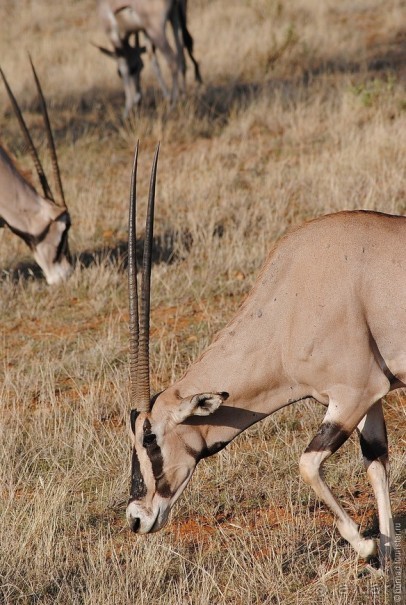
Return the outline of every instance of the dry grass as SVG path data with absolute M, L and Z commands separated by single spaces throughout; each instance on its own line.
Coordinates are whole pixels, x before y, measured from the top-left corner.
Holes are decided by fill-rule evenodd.
M 70 244 L 78 260 L 71 282 L 56 288 L 46 287 L 23 244 L 5 229 L 0 234 L 1 282 L 0 549 L 0 602 L 8 604 L 194 604 L 327 604 L 392 603 L 391 578 L 372 575 L 336 533 L 331 517 L 298 478 L 297 460 L 321 420 L 321 410 L 311 401 L 283 411 L 246 432 L 220 454 L 200 464 L 167 529 L 146 539 L 130 535 L 123 521 L 129 474 L 126 275 L 123 269 L 130 166 L 135 139 L 141 139 L 140 196 L 145 199 L 152 151 L 159 138 L 162 142 L 159 170 L 156 232 L 160 240 L 160 262 L 154 266 L 152 365 L 156 390 L 169 383 L 199 353 L 240 304 L 272 242 L 291 226 L 315 215 L 346 208 L 367 208 L 405 214 L 405 57 L 404 1 L 322 2 L 315 0 L 247 0 L 243 2 L 196 0 L 190 3 L 190 23 L 206 84 L 198 91 L 189 72 L 189 98 L 171 113 L 164 107 L 148 65 L 145 70 L 146 102 L 141 114 L 125 125 L 121 120 L 122 94 L 114 68 L 88 42 L 104 42 L 90 0 L 60 3 L 6 0 L 0 4 L 0 59 L 38 140 L 44 139 L 26 54 L 31 51 L 49 101 L 73 224 Z M 355 439 L 327 465 L 327 479 L 364 530 L 377 534 L 375 503 L 364 475 Z M 397 528 L 405 524 L 404 395 L 389 396 L 386 406 L 392 458 L 392 501 Z M 0 94 L 0 138 L 27 171 L 31 167 L 3 90 Z

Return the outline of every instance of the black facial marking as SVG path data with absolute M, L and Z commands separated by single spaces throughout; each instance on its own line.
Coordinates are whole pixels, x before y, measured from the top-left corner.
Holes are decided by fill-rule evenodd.
M 387 456 L 388 452 L 387 444 L 377 439 L 371 440 L 369 441 L 364 438 L 362 434 L 359 435 L 360 444 L 363 456 L 369 461 L 373 461 L 385 456 Z
M 61 239 L 58 246 L 53 262 L 59 262 L 62 256 L 62 255 L 66 255 L 70 261 L 70 257 L 68 245 L 68 233 L 71 226 L 71 221 L 70 217 L 68 213 L 64 213 L 56 220 L 65 222 L 66 227 L 61 236 Z
M 34 250 L 38 244 L 42 242 L 48 234 L 50 227 L 52 223 L 49 223 L 45 228 L 39 235 L 35 236 L 28 233 L 22 231 L 10 225 L 8 225 L 11 231 L 22 239 L 28 246 L 32 250 Z
M 196 460 L 199 460 L 200 458 L 200 452 L 194 448 L 186 444 L 185 443 L 185 447 L 187 454 Z
M 11 231 L 23 240 L 31 250 L 34 250 L 47 236 L 52 223 L 56 221 L 62 220 L 66 223 L 66 228 L 63 233 L 54 257 L 53 262 L 58 262 L 60 258 L 67 248 L 67 237 L 69 229 L 71 225 L 71 220 L 69 215 L 65 210 L 62 214 L 48 224 L 40 234 L 34 235 L 20 230 L 10 225 L 4 221 L 4 224 L 7 224 Z
M 143 425 L 143 429 L 144 437 L 153 434 L 151 424 L 148 418 L 146 418 Z
M 131 485 L 131 494 L 130 501 L 134 499 L 140 499 L 146 496 L 147 490 L 146 486 L 144 482 L 140 467 L 140 465 L 136 450 L 137 449 L 133 448 L 132 459 Z
M 338 450 L 341 445 L 346 441 L 349 436 L 348 432 L 342 429 L 340 424 L 329 422 L 325 422 L 321 426 L 315 437 L 314 437 L 305 451 L 306 453 L 311 452 L 330 451 L 333 453 Z
M 161 449 L 155 439 L 151 439 L 151 443 L 146 446 L 146 452 L 151 462 L 153 474 L 155 479 L 157 491 L 161 496 L 167 498 L 171 496 L 170 486 L 166 480 L 163 469 L 163 459 Z M 149 419 L 147 418 L 144 422 L 143 430 L 144 432 L 144 440 L 149 436 L 153 435 Z
M 68 241 L 67 237 L 68 235 L 68 231 L 66 230 L 61 234 L 61 239 L 57 247 L 57 249 L 52 263 L 56 263 L 60 262 L 61 258 L 65 255 L 68 257 L 70 257 L 68 245 Z
M 143 447 L 148 448 L 149 448 L 155 444 L 156 440 L 156 435 L 152 433 L 151 433 L 144 435 L 143 442 Z
M 163 391 L 161 391 L 152 396 L 152 398 L 150 400 L 150 410 L 152 410 L 154 404 L 158 397 Z
M 135 426 L 136 420 L 140 412 L 136 409 L 132 409 L 130 413 L 130 424 L 132 432 L 135 433 Z
M 217 453 L 223 449 L 227 446 L 229 442 L 227 441 L 219 441 L 204 449 L 199 455 L 197 459 L 197 461 L 213 455 Z
M 135 63 L 130 66 L 130 74 L 133 75 L 137 74 L 141 72 L 144 66 L 142 61 L 140 59 L 139 61 Z

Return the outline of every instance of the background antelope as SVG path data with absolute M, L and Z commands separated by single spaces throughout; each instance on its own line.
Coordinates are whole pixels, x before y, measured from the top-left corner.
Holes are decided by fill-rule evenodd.
M 170 98 L 173 103 L 179 95 L 179 88 L 184 93 L 185 87 L 186 63 L 184 53 L 185 47 L 194 65 L 196 81 L 201 82 L 199 66 L 193 55 L 193 39 L 187 27 L 186 16 L 187 0 L 133 0 L 129 1 L 115 0 L 98 0 L 99 13 L 104 29 L 112 44 L 113 50 L 98 46 L 103 53 L 117 60 L 118 72 L 123 81 L 125 96 L 125 105 L 124 116 L 127 117 L 130 110 L 140 104 L 142 99 L 142 94 L 140 78 L 143 67 L 142 55 L 147 49 L 151 59 L 151 63 L 165 98 Z M 156 49 L 162 52 L 169 67 L 172 79 L 171 93 L 169 93 L 162 75 L 156 53 Z M 173 32 L 176 49 L 176 53 L 172 48 L 167 38 L 166 29 L 166 22 L 170 22 Z M 139 34 L 142 30 L 146 36 L 147 47 L 139 45 Z M 131 45 L 130 38 L 135 33 L 135 43 Z
M 32 69 L 40 100 L 59 198 L 57 203 L 51 190 L 37 152 L 19 107 L 2 70 L 0 72 L 32 158 L 43 190 L 43 195 L 38 194 L 32 185 L 22 176 L 5 150 L 0 147 L 0 226 L 6 225 L 29 246 L 36 261 L 43 271 L 48 284 L 56 284 L 67 279 L 72 271 L 72 266 L 68 243 L 68 233 L 71 223 L 69 212 L 66 205 L 54 143 L 45 100 L 34 66 L 31 61 Z
M 327 408 L 324 421 L 300 459 L 300 474 L 335 514 L 339 531 L 361 557 L 368 558 L 376 553 L 375 540 L 363 538 L 355 524 L 335 498 L 321 475 L 321 466 L 348 438 L 357 427 L 366 470 L 377 499 L 381 535 L 379 553 L 382 563 L 394 553 L 394 529 L 389 498 L 387 437 L 381 399 L 390 391 L 406 385 L 406 262 L 403 257 L 406 241 L 406 218 L 367 211 L 341 212 L 321 217 L 298 228 L 281 239 L 271 251 L 251 292 L 240 310 L 180 380 L 151 399 L 149 377 L 149 303 L 153 218 L 158 149 L 154 158 L 150 188 L 144 253 L 141 310 L 138 305 L 135 235 L 137 148 L 133 167 L 129 227 L 130 361 L 132 385 L 131 427 L 133 434 L 131 494 L 127 509 L 128 522 L 133 532 L 144 533 L 156 532 L 166 524 L 170 510 L 188 483 L 199 460 L 218 452 L 248 427 L 285 406 L 312 397 Z

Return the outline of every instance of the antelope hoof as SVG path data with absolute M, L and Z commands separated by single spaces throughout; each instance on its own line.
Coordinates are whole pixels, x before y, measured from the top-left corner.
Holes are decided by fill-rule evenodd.
M 376 541 L 373 539 L 366 539 L 359 542 L 357 549 L 356 549 L 359 556 L 364 559 L 369 559 L 376 556 L 378 552 Z
M 385 536 L 381 536 L 379 548 L 379 557 L 380 569 L 385 570 L 395 559 L 395 550 L 392 543 L 387 541 L 387 539 Z

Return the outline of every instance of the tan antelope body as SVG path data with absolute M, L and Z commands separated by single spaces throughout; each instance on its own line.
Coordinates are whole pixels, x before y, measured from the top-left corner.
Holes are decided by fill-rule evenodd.
M 29 149 L 31 153 L 44 191 L 44 195 L 40 195 L 18 170 L 9 156 L 4 149 L 0 146 L 0 227 L 5 224 L 29 246 L 36 261 L 43 271 L 48 284 L 56 284 L 67 279 L 72 271 L 72 267 L 68 244 L 68 233 L 71 223 L 70 216 L 64 198 L 52 135 L 45 103 L 34 68 L 33 69 L 34 76 L 37 84 L 43 110 L 46 128 L 61 202 L 57 204 L 51 191 L 37 153 L 24 120 L 15 99 L 1 70 L 0 72 L 23 131 Z
M 250 294 L 236 315 L 182 378 L 150 401 L 148 395 L 147 349 L 143 344 L 147 330 L 140 319 L 139 336 L 132 337 L 132 353 L 137 342 L 139 352 L 131 357 L 134 389 L 132 486 L 127 516 L 131 528 L 140 534 L 156 531 L 166 523 L 171 508 L 189 481 L 199 460 L 220 450 L 247 427 L 287 405 L 311 397 L 326 406 L 327 411 L 319 430 L 300 459 L 300 474 L 335 514 L 339 531 L 363 558 L 376 553 L 375 541 L 361 538 L 357 527 L 337 501 L 323 479 L 320 470 L 324 461 L 342 445 L 357 427 L 365 465 L 377 499 L 381 537 L 379 551 L 382 562 L 394 552 L 394 530 L 389 498 L 387 441 L 381 399 L 390 391 L 406 384 L 406 218 L 367 211 L 347 211 L 320 217 L 290 232 L 273 247 Z M 139 321 L 132 313 L 132 326 Z M 130 295 L 134 290 L 133 279 L 130 283 Z
M 186 62 L 184 55 L 185 47 L 194 65 L 196 81 L 202 82 L 198 64 L 193 55 L 193 40 L 187 27 L 187 0 L 98 0 L 98 7 L 99 15 L 105 31 L 113 47 L 114 51 L 98 46 L 103 53 L 117 60 L 118 71 L 123 80 L 125 95 L 125 105 L 124 116 L 127 117 L 131 109 L 140 105 L 142 98 L 142 94 L 140 78 L 143 67 L 142 55 L 147 49 L 150 56 L 152 65 L 164 96 L 174 102 L 179 94 L 179 88 L 184 93 L 185 87 Z M 172 79 L 171 93 L 169 93 L 163 78 L 156 55 L 156 48 L 162 53 L 168 65 Z M 173 32 L 176 50 L 172 49 L 166 33 L 166 25 L 168 21 L 171 25 Z M 146 35 L 147 47 L 140 47 L 138 39 L 139 31 Z M 136 34 L 136 41 L 134 45 L 129 42 L 132 34 Z

